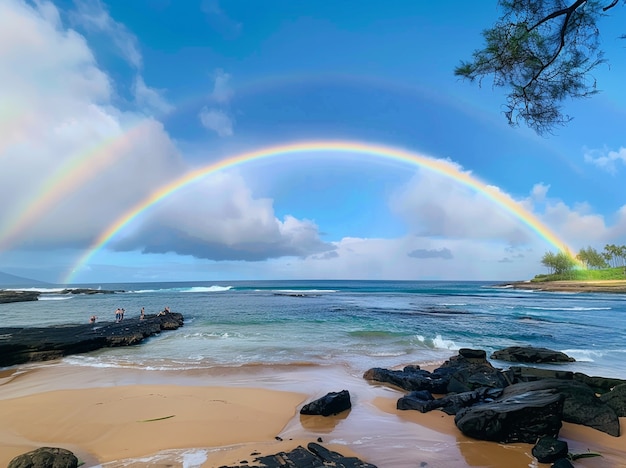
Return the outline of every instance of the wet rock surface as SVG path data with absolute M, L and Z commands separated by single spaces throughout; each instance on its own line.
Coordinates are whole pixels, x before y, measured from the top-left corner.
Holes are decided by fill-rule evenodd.
M 35 291 L 16 291 L 0 290 L 0 303 L 24 302 L 29 301 L 37 301 L 40 293 Z
M 184 319 L 181 313 L 168 313 L 161 315 L 146 315 L 144 321 L 137 318 L 125 319 L 119 323 L 113 322 L 100 322 L 93 324 L 66 325 L 35 328 L 0 327 L 0 367 L 4 367 L 29 362 L 51 360 L 74 354 L 84 353 L 107 347 L 129 346 L 138 344 L 147 338 L 166 330 L 175 330 L 183 325 Z
M 316 443 L 312 442 L 307 445 L 307 448 L 300 446 L 289 452 L 280 452 L 273 455 L 257 457 L 250 464 L 244 460 L 240 465 L 223 466 L 219 468 L 320 468 L 324 467 L 347 468 L 376 468 L 376 466 L 365 462 L 356 457 L 346 457 L 337 452 L 331 451 Z
M 492 359 L 500 360 L 509 362 L 532 363 L 542 363 L 575 362 L 575 359 L 561 352 L 539 347 L 530 347 L 512 346 L 494 352 L 491 356 Z
M 397 403 L 397 409 L 426 412 L 436 409 L 455 415 L 456 426 L 465 434 L 478 439 L 505 442 L 519 441 L 533 443 L 542 436 L 557 437 L 563 421 L 588 426 L 616 437 L 620 436 L 619 415 L 623 414 L 626 403 L 626 387 L 624 380 L 598 377 L 590 377 L 584 374 L 557 370 L 518 366 L 504 370 L 493 367 L 482 350 L 460 349 L 458 355 L 452 357 L 439 368 L 431 372 L 421 369 L 417 366 L 407 366 L 401 371 L 376 368 L 364 372 L 364 379 L 387 383 L 408 390 L 408 394 L 400 398 Z M 551 354 L 550 350 L 540 349 L 540 355 Z
M 348 390 L 343 390 L 339 392 L 330 392 L 323 397 L 307 404 L 302 407 L 299 414 L 310 415 L 314 415 L 329 416 L 338 414 L 351 408 L 351 404 L 350 395 Z

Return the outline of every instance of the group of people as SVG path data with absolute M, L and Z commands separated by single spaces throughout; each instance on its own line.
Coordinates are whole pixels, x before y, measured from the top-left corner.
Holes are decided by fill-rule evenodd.
M 115 322 L 118 323 L 122 321 L 124 317 L 125 309 L 123 308 L 118 308 L 115 313 Z
M 117 308 L 115 312 L 115 322 L 117 323 L 121 322 L 124 318 L 125 310 L 124 308 Z M 166 306 L 163 310 L 157 313 L 157 316 L 161 316 L 171 312 L 169 306 Z M 146 308 L 142 307 L 140 312 L 139 319 L 144 321 L 145 317 L 145 309 Z M 97 315 L 92 315 L 89 320 L 91 324 L 95 324 L 97 319 Z

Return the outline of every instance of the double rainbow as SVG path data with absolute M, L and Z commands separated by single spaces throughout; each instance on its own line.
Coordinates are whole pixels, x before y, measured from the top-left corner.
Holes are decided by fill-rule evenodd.
M 506 195 L 469 174 L 456 169 L 452 164 L 403 149 L 367 143 L 347 141 L 305 141 L 268 147 L 253 151 L 242 153 L 198 168 L 159 188 L 124 213 L 99 235 L 86 252 L 77 260 L 61 283 L 68 284 L 72 283 L 75 275 L 95 254 L 106 246 L 125 226 L 156 204 L 185 187 L 211 174 L 255 161 L 278 158 L 294 153 L 319 152 L 358 153 L 414 165 L 445 176 L 481 194 L 498 206 L 518 219 L 557 250 L 569 253 L 573 250 L 532 213 Z

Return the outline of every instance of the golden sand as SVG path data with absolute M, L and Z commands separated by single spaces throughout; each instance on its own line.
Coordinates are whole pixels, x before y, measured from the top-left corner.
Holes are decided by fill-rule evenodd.
M 348 456 L 357 456 L 382 468 L 416 467 L 425 462 L 429 468 L 446 467 L 521 467 L 536 466 L 529 444 L 500 444 L 473 440 L 462 435 L 455 426 L 452 417 L 438 411 L 422 414 L 415 411 L 397 411 L 395 405 L 402 392 L 379 385 L 372 385 L 359 378 L 345 380 L 351 392 L 353 409 L 330 418 L 299 415 L 299 408 L 305 403 L 320 396 L 320 375 L 313 369 L 301 369 L 297 382 L 286 385 L 288 391 L 273 388 L 260 388 L 265 377 L 244 378 L 244 374 L 225 374 L 215 381 L 221 385 L 192 385 L 179 374 L 164 377 L 165 383 L 153 384 L 142 370 L 87 369 L 52 366 L 22 373 L 7 370 L 0 375 L 0 466 L 6 466 L 14 456 L 42 446 L 64 447 L 74 452 L 84 464 L 84 468 L 101 464 L 107 467 L 182 467 L 183 463 L 168 456 L 167 450 L 203 449 L 202 463 L 187 466 L 216 467 L 251 462 L 260 454 L 274 454 L 322 438 L 324 446 Z M 588 459 L 575 462 L 577 467 L 611 467 L 626 466 L 626 445 L 623 437 L 615 438 L 589 428 L 565 424 L 560 436 L 570 444 L 571 451 L 598 451 L 605 456 L 601 459 Z M 115 384 L 132 379 L 140 384 Z M 293 391 L 294 385 L 301 388 L 302 392 Z M 235 386 L 221 384 L 231 380 Z M 156 454 L 166 454 L 157 460 Z

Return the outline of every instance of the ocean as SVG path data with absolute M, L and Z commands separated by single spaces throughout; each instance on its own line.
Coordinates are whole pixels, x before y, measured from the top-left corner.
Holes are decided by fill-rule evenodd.
M 259 388 L 303 393 L 307 402 L 331 391 L 349 390 L 353 404 L 349 417 L 339 415 L 329 426 L 315 426 L 296 416 L 277 434 L 284 439 L 313 440 L 323 436 L 324 442 L 348 447 L 379 468 L 499 466 L 535 466 L 525 444 L 493 444 L 488 447 L 459 436 L 452 426 L 443 432 L 420 425 L 419 415 L 395 415 L 395 402 L 402 392 L 363 380 L 363 372 L 372 367 L 399 368 L 409 364 L 436 365 L 457 354 L 457 350 L 465 346 L 490 352 L 512 345 L 532 345 L 562 351 L 575 358 L 576 362 L 550 366 L 597 376 L 626 378 L 626 297 L 620 294 L 564 293 L 519 290 L 489 282 L 373 281 L 236 281 L 224 282 L 94 284 L 78 286 L 121 291 L 114 294 L 56 295 L 61 288 L 41 289 L 40 301 L 0 304 L 0 322 L 5 326 L 42 326 L 89 322 L 91 315 L 99 317 L 94 326 L 114 320 L 117 307 L 126 309 L 125 320 L 138 317 L 142 306 L 149 315 L 168 307 L 186 317 L 184 327 L 152 337 L 137 346 L 105 349 L 66 357 L 59 361 L 24 364 L 11 373 L 45 371 L 45 380 L 16 379 L 2 387 L 3 398 L 51 390 L 149 384 L 164 384 Z M 85 467 L 110 468 L 145 466 L 212 467 L 211 457 L 224 447 L 190 447 L 160 451 L 137 459 L 87 463 Z M 603 466 L 622 466 L 623 451 L 603 448 Z M 570 451 L 587 451 L 587 441 L 569 439 Z M 388 401 L 389 410 L 381 410 L 381 401 Z M 497 367 L 506 367 L 508 363 L 491 361 Z M 495 455 L 507 462 L 503 465 L 494 460 Z M 518 464 L 507 461 L 515 455 Z
M 172 370 L 224 368 L 270 365 L 341 365 L 355 376 L 372 367 L 398 367 L 408 364 L 435 364 L 444 361 L 463 347 L 492 351 L 512 345 L 527 345 L 545 347 L 564 352 L 577 360 L 572 364 L 559 364 L 557 368 L 610 377 L 626 378 L 626 296 L 619 294 L 578 293 L 557 293 L 512 289 L 487 282 L 412 281 L 257 281 L 102 284 L 79 285 L 88 288 L 124 291 L 113 294 L 79 295 L 53 294 L 60 289 L 35 289 L 43 292 L 38 302 L 0 304 L 0 322 L 5 326 L 41 326 L 87 322 L 92 314 L 98 317 L 96 324 L 113 320 L 117 307 L 126 309 L 126 318 L 137 317 L 144 306 L 147 314 L 156 313 L 166 306 L 185 317 L 185 326 L 149 339 L 139 346 L 109 349 L 64 358 L 65 365 L 108 368 L 113 367 Z M 501 368 L 507 363 L 493 362 Z

